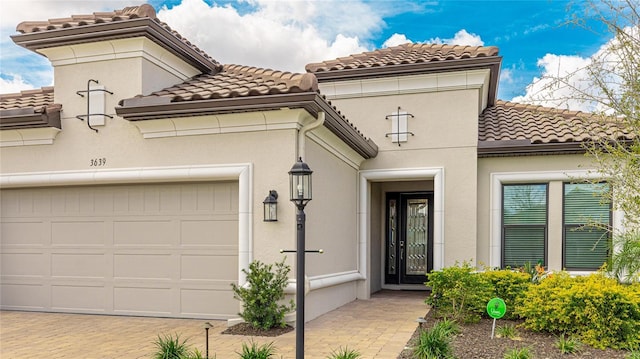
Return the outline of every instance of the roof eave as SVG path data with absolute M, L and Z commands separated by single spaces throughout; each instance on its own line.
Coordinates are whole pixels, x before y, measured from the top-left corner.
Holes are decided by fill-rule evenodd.
M 311 72 L 317 77 L 318 82 L 350 80 L 360 78 L 369 78 L 419 74 L 438 72 L 447 72 L 472 69 L 486 68 L 490 69 L 489 97 L 488 102 L 489 106 L 494 105 L 497 97 L 497 91 L 498 81 L 502 57 L 500 56 L 489 56 L 483 57 L 427 62 L 369 67 Z
M 285 94 L 228 98 L 178 102 L 170 102 L 168 98 L 138 98 L 126 99 L 121 102 L 121 106 L 116 107 L 116 113 L 128 121 L 136 121 L 192 116 L 198 116 L 244 112 L 274 110 L 285 108 L 303 108 L 315 117 L 322 111 L 326 114 L 324 126 L 333 133 L 365 159 L 377 156 L 377 146 L 370 140 L 365 138 L 354 128 L 345 121 L 338 112 L 315 92 L 302 92 Z
M 22 129 L 31 128 L 40 128 L 51 127 L 61 129 L 61 119 L 60 110 L 47 111 L 43 112 L 36 112 L 34 108 L 30 107 L 17 110 L 14 109 L 0 110 L 0 130 Z
M 532 143 L 528 140 L 517 140 L 513 141 L 478 141 L 478 147 L 477 152 L 479 158 L 492 157 L 518 156 L 564 154 L 584 154 L 586 151 L 582 142 L 550 143 L 540 143 L 538 144 Z
M 39 49 L 53 47 L 117 39 L 140 37 L 146 37 L 183 59 L 188 63 L 204 73 L 217 73 L 220 69 L 220 65 L 215 64 L 197 51 L 178 39 L 174 35 L 151 18 L 137 18 L 135 19 L 89 25 L 14 35 L 10 36 L 16 44 L 35 52 Z

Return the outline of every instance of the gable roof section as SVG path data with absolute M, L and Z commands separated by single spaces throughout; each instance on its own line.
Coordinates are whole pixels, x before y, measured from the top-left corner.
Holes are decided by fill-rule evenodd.
M 20 23 L 15 30 L 22 34 L 12 36 L 13 41 L 17 44 L 33 51 L 43 48 L 108 40 L 144 36 L 170 51 L 204 73 L 218 72 L 221 68 L 221 64 L 187 40 L 156 17 L 155 11 L 150 4 L 139 5 L 109 12 L 98 12 L 88 15 L 74 15 L 69 18 L 50 19 L 46 21 L 29 21 Z
M 328 81 L 416 74 L 485 68 L 489 68 L 491 72 L 491 78 L 489 86 L 489 106 L 495 102 L 501 59 L 497 46 L 468 46 L 437 44 L 414 44 L 410 43 L 400 45 L 317 63 L 308 64 L 305 68 L 307 72 L 314 73 L 320 82 Z
M 480 157 L 507 155 L 567 153 L 584 153 L 583 142 L 596 141 L 607 139 L 622 141 L 628 141 L 634 137 L 633 133 L 624 129 L 614 120 L 604 122 L 599 118 L 592 114 L 510 102 L 498 100 L 495 105 L 485 109 L 479 118 L 478 153 Z
M 127 120 L 135 121 L 152 119 L 267 110 L 276 110 L 284 107 L 293 108 L 303 108 L 316 117 L 319 111 L 326 114 L 324 125 L 337 136 L 365 158 L 375 157 L 378 147 L 369 139 L 365 137 L 334 107 L 326 99 L 319 95 L 317 79 L 313 74 L 299 74 L 238 65 L 225 65 L 218 73 L 200 75 L 180 84 L 147 95 L 121 100 L 115 112 Z
M 24 91 L 20 93 L 0 95 L 0 129 L 4 130 L 10 129 L 49 127 L 61 128 L 60 113 L 63 105 L 54 103 L 54 91 L 53 87 L 45 87 L 40 89 Z

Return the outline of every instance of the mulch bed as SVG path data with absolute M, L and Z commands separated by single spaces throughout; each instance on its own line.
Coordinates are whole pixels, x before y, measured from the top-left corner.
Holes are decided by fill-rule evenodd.
M 284 327 L 279 327 L 273 328 L 266 330 L 258 329 L 253 327 L 247 323 L 239 323 L 224 330 L 221 334 L 239 335 L 250 336 L 254 336 L 275 337 L 289 332 L 294 330 L 294 328 L 288 325 Z
M 578 358 L 601 359 L 623 359 L 628 352 L 610 349 L 604 350 L 595 349 L 586 345 L 582 345 L 578 353 L 563 355 L 556 347 L 557 336 L 550 334 L 532 332 L 517 326 L 523 321 L 504 320 L 500 319 L 496 323 L 496 328 L 508 325 L 515 325 L 518 332 L 518 338 L 511 339 L 505 338 L 491 338 L 492 319 L 483 319 L 478 323 L 461 325 L 462 332 L 454 338 L 452 343 L 455 357 L 461 359 L 498 359 L 503 358 L 505 352 L 515 348 L 528 347 L 533 358 L 556 359 Z M 430 328 L 436 320 L 432 310 L 425 317 L 427 323 L 422 324 L 424 328 Z M 420 327 L 418 327 L 405 347 L 410 348 L 414 346 L 420 333 Z M 410 349 L 404 349 L 397 359 L 407 359 L 412 358 Z

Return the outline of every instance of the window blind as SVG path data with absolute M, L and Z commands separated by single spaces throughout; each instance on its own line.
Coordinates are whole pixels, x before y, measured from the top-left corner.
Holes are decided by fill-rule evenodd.
M 608 233 L 606 229 L 610 223 L 611 209 L 609 204 L 602 199 L 609 189 L 609 184 L 596 184 L 582 183 L 578 184 L 564 183 L 564 247 L 563 256 L 565 268 L 571 270 L 595 270 L 599 268 L 607 261 L 610 242 Z
M 503 185 L 503 266 L 518 267 L 528 263 L 535 264 L 539 262 L 545 263 L 546 257 L 547 204 L 547 184 L 533 184 L 531 185 Z

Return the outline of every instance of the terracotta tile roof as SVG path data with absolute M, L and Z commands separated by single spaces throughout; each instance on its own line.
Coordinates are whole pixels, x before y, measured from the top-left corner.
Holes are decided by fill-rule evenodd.
M 165 23 L 159 20 L 153 7 L 147 3 L 139 6 L 127 7 L 123 9 L 109 12 L 97 12 L 87 15 L 73 15 L 68 18 L 64 18 L 50 19 L 46 21 L 25 21 L 17 25 L 16 30 L 22 34 L 45 33 L 51 33 L 52 35 L 61 30 L 122 23 L 133 20 L 147 18 L 158 24 L 162 28 L 163 28 L 176 39 L 187 46 L 210 62 L 214 68 L 218 69 L 222 66 L 213 58 L 183 37 L 179 33 L 172 29 Z
M 54 87 L 45 87 L 40 89 L 30 90 L 23 91 L 19 93 L 9 94 L 0 94 L 0 110 L 22 109 L 29 108 L 34 108 L 34 112 L 45 112 L 46 108 L 51 109 L 61 108 L 61 105 L 53 103 L 54 99 Z
M 323 62 L 308 64 L 305 69 L 311 73 L 352 69 L 382 67 L 386 66 L 414 64 L 486 57 L 498 56 L 498 47 L 448 45 L 440 44 L 405 44 L 401 45 L 353 55 Z
M 19 93 L 0 95 L 0 129 L 26 128 L 35 127 L 54 127 L 61 128 L 60 119 L 60 113 L 63 105 L 54 103 L 54 87 L 45 87 L 40 89 L 23 91 Z
M 169 97 L 171 102 L 241 97 L 306 92 L 318 92 L 317 78 L 312 74 L 304 74 L 285 72 L 247 66 L 233 65 L 224 65 L 221 72 L 214 74 L 204 74 L 182 83 L 153 93 L 145 97 Z
M 607 139 L 622 140 L 629 140 L 633 138 L 633 133 L 621 128 L 615 120 L 604 122 L 592 114 L 510 102 L 498 100 L 494 106 L 487 107 L 479 117 L 479 147 L 497 147 L 501 145 L 514 146 L 531 146 L 531 147 L 554 144 L 575 144 L 577 149 L 583 141 Z

